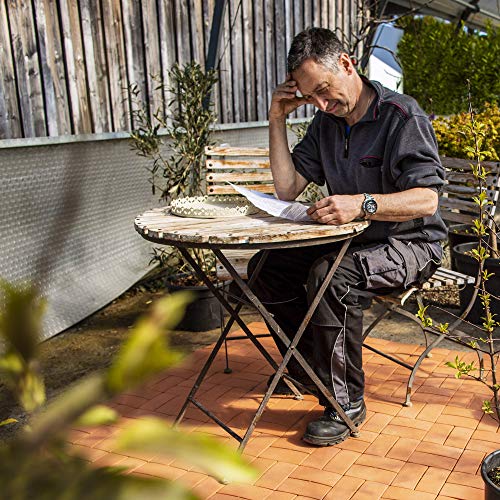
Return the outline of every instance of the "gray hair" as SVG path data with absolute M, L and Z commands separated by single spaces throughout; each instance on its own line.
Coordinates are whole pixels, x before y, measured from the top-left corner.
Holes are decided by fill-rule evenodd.
M 323 28 L 308 28 L 294 37 L 288 54 L 287 65 L 287 72 L 291 73 L 300 67 L 305 60 L 310 59 L 318 63 L 335 72 L 339 71 L 339 66 L 338 62 L 341 54 L 346 52 L 337 36 L 331 30 Z

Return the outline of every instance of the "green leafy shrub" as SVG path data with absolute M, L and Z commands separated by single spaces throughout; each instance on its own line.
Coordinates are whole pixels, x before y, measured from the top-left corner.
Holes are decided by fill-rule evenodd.
M 474 159 L 474 152 L 470 152 L 474 145 L 475 138 L 472 134 L 465 132 L 470 121 L 470 117 L 469 113 L 464 112 L 452 116 L 448 118 L 438 118 L 433 121 L 433 125 L 439 145 L 439 152 L 444 156 L 467 159 Z M 475 115 L 475 123 L 481 128 L 482 138 L 482 152 L 484 155 L 484 160 L 491 161 L 499 160 L 498 152 L 500 151 L 500 108 L 497 104 L 493 105 L 487 103 L 483 111 Z
M 498 76 L 498 62 L 500 58 L 500 34 L 498 29 L 488 26 L 485 34 L 469 33 L 462 29 L 457 29 L 456 25 L 444 22 L 431 17 L 416 18 L 404 17 L 398 21 L 398 26 L 404 29 L 404 35 L 400 41 L 397 53 L 403 72 L 405 93 L 413 96 L 428 113 L 443 115 L 468 111 L 468 99 L 466 90 L 466 80 L 470 81 L 473 91 L 472 100 L 474 108 L 481 109 L 485 102 L 498 102 L 500 95 L 500 80 Z

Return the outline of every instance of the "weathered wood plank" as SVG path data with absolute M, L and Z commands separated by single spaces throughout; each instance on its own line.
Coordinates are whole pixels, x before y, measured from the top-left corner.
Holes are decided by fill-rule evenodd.
M 265 48 L 266 56 L 265 68 L 266 80 L 266 113 L 270 106 L 273 91 L 277 84 L 276 77 L 276 43 L 274 34 L 275 28 L 274 19 L 275 1 L 267 0 L 269 1 L 264 2 L 265 6 L 265 42 L 266 50 Z
M 233 121 L 237 123 L 245 121 L 245 103 L 244 94 L 246 91 L 246 78 L 247 76 L 243 70 L 244 68 L 242 63 L 243 59 L 242 16 L 241 2 L 238 0 L 231 0 L 228 4 L 232 26 L 229 33 L 230 37 L 230 48 L 226 49 L 231 52 L 232 63 L 231 67 L 231 71 L 233 106 Z
M 256 89 L 255 82 L 256 65 L 254 52 L 253 31 L 254 27 L 253 22 L 253 2 L 247 1 L 242 1 L 243 30 L 243 48 L 244 46 L 243 58 L 245 78 L 244 95 L 246 111 L 246 121 L 253 121 L 257 120 L 257 110 L 255 104 Z
M 287 47 L 285 37 L 285 5 L 283 0 L 276 0 L 275 5 L 275 14 L 276 24 L 275 22 L 276 29 L 274 30 L 275 34 L 276 72 L 276 81 L 274 87 L 278 84 L 284 82 L 286 78 Z M 273 88 L 269 90 L 273 91 Z
M 234 147 L 222 147 L 210 146 L 205 149 L 205 154 L 213 156 L 269 156 L 269 148 L 254 148 L 248 147 L 244 148 Z
M 201 0 L 189 0 L 190 39 L 192 40 L 193 54 L 193 60 L 199 63 L 203 68 L 205 64 L 205 52 L 204 37 L 203 8 Z
M 207 185 L 207 194 L 212 195 L 240 194 L 229 185 L 225 186 Z M 255 184 L 253 185 L 245 185 L 246 188 L 264 193 L 274 194 L 274 186 L 270 184 Z
M 161 82 L 162 74 L 158 25 L 158 16 L 156 0 L 143 0 L 142 5 L 143 32 L 144 40 L 145 64 L 145 69 L 150 115 L 153 116 L 159 109 L 163 110 L 162 93 L 162 89 L 158 87 Z
M 11 43 L 10 28 L 8 23 L 7 8 L 6 2 L 0 2 L 0 68 L 2 68 L 2 76 L 0 79 L 0 140 L 21 137 L 22 135 L 22 124 L 19 110 L 19 106 L 16 87 L 16 76 L 15 76 L 13 55 L 11 49 Z
M 92 116 L 93 128 L 93 132 L 99 133 L 112 131 L 113 129 L 108 80 L 108 73 L 105 44 L 105 36 L 102 26 L 102 19 L 101 2 L 98 0 L 81 0 L 80 5 L 81 19 L 83 39 L 83 43 L 85 50 L 85 63 L 87 68 L 90 110 Z
M 127 86 L 127 80 L 125 54 L 122 21 L 122 15 L 120 3 L 115 0 L 101 0 L 103 9 L 103 18 L 107 65 L 110 91 L 110 98 L 112 115 L 113 131 L 124 130 L 127 126 L 129 111 L 127 103 L 124 99 L 125 95 L 124 90 Z M 148 46 L 146 34 L 146 52 L 152 51 L 152 47 Z M 149 26 L 148 32 L 153 31 L 154 26 Z M 157 54 L 153 54 L 152 57 L 156 58 Z
M 208 170 L 249 169 L 270 169 L 270 164 L 269 160 L 216 160 L 211 158 L 206 161 L 206 167 Z
M 224 14 L 219 52 L 220 70 L 220 93 L 221 99 L 222 121 L 226 123 L 230 123 L 234 121 L 232 88 L 231 81 L 232 83 L 231 74 L 232 71 L 231 60 L 230 35 L 231 23 L 229 8 L 226 7 Z
M 167 108 L 170 102 L 173 98 L 173 94 L 168 89 L 169 85 L 168 70 L 172 67 L 176 60 L 175 37 L 174 23 L 175 17 L 174 10 L 175 6 L 173 1 L 169 0 L 159 0 L 158 5 L 158 28 L 160 40 L 160 52 L 162 65 L 161 72 L 161 76 L 164 84 L 163 91 L 163 102 L 164 106 L 163 111 L 168 118 Z
M 141 5 L 140 2 L 122 2 L 123 32 L 125 43 L 125 52 L 127 67 L 128 85 L 136 87 L 140 99 L 147 103 L 148 94 L 146 81 L 144 55 L 143 46 Z M 132 115 L 130 125 L 132 129 L 137 128 L 138 124 Z M 169 4 L 168 0 L 162 0 L 161 5 L 166 2 Z M 130 110 L 136 107 L 130 103 Z M 173 28 L 171 33 L 173 34 Z
M 13 49 L 13 58 L 16 69 L 17 80 L 21 114 L 23 122 L 24 137 L 34 137 L 47 135 L 42 89 L 42 85 L 40 67 L 35 36 L 36 32 L 31 2 L 24 0 L 14 1 L 10 0 L 8 4 L 8 12 Z
M 42 76 L 46 118 L 48 135 L 53 136 L 71 134 L 71 124 L 68 111 L 69 105 L 66 87 L 66 82 L 61 41 L 61 36 L 58 18 L 57 5 L 49 0 L 35 0 L 34 4 L 35 8 L 38 46 Z
M 273 179 L 271 171 L 267 171 L 262 173 L 246 172 L 239 172 L 223 173 L 209 172 L 206 177 L 207 181 L 214 183 L 231 182 L 240 184 L 246 182 L 273 181 Z
M 77 2 L 65 0 L 60 0 L 61 27 L 63 31 L 63 36 L 66 59 L 67 79 L 71 104 L 72 131 L 76 134 L 92 133 L 92 121 L 89 106 L 89 100 L 87 86 L 87 78 L 85 64 L 85 60 L 80 25 L 80 15 Z
M 265 26 L 264 11 L 262 3 L 257 3 L 254 12 L 254 35 L 255 57 L 256 98 L 257 116 L 257 120 L 266 120 L 268 111 L 267 106 L 267 92 L 266 83 L 265 58 Z

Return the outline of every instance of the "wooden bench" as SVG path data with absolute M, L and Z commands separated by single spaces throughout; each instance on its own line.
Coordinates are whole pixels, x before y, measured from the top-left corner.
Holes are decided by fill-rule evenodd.
M 226 181 L 245 185 L 246 187 L 268 193 L 274 193 L 268 155 L 268 150 L 263 148 L 206 148 L 207 194 L 238 194 Z M 439 200 L 440 209 L 443 219 L 449 223 L 469 223 L 477 216 L 477 207 L 471 199 L 476 191 L 469 161 L 454 158 L 440 157 L 446 172 L 446 182 Z M 383 306 L 383 311 L 364 329 L 363 340 L 367 338 L 376 325 L 391 313 L 398 313 L 421 324 L 414 314 L 405 309 L 405 303 L 412 294 L 416 295 L 417 303 L 423 306 L 422 292 L 447 286 L 464 286 L 475 283 L 475 278 L 446 268 L 440 267 L 427 282 L 420 286 L 395 294 L 374 297 L 375 301 Z M 410 406 L 412 385 L 416 373 L 421 363 L 446 336 L 440 335 L 430 344 L 426 333 L 436 333 L 424 331 L 426 342 L 426 348 L 415 364 L 411 365 L 391 355 L 364 343 L 364 347 L 412 371 L 408 381 L 405 405 Z M 487 178 L 488 198 L 492 203 L 489 207 L 490 215 L 494 216 L 500 192 L 500 163 L 485 162 L 484 166 L 492 173 Z M 257 252 L 241 250 L 228 250 L 223 252 L 241 276 L 247 278 L 247 262 Z M 217 277 L 221 282 L 232 279 L 223 266 L 217 262 Z

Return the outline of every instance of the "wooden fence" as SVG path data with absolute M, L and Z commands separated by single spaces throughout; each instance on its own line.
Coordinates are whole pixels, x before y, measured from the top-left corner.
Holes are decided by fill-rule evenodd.
M 132 101 L 127 88 L 136 83 L 151 111 L 161 105 L 162 97 L 150 75 L 159 75 L 165 79 L 167 71 L 174 62 L 185 63 L 194 59 L 204 66 L 209 39 L 214 0 L 3 0 L 0 4 L 0 139 L 133 130 Z M 286 53 L 294 35 L 309 26 L 339 28 L 348 36 L 358 21 L 356 0 L 229 0 L 225 13 L 219 55 L 219 82 L 214 96 L 220 123 L 266 120 L 271 91 L 285 77 Z M 297 116 L 309 115 L 312 110 L 301 110 Z

